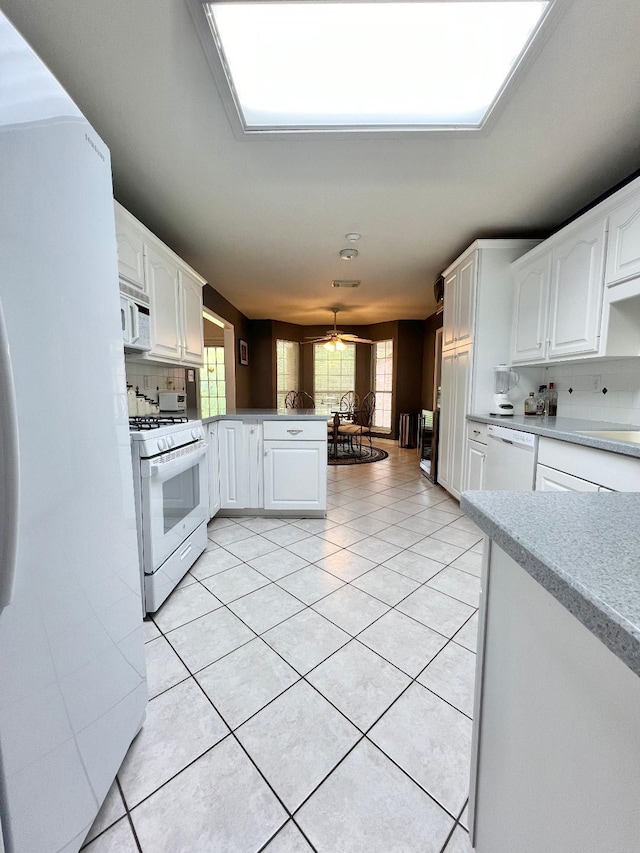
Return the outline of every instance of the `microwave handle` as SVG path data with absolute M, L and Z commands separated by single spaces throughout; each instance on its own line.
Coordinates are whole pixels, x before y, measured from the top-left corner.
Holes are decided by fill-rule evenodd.
M 138 310 L 136 305 L 133 301 L 129 301 L 129 310 L 131 321 L 131 327 L 130 342 L 134 343 L 138 341 L 140 336 Z

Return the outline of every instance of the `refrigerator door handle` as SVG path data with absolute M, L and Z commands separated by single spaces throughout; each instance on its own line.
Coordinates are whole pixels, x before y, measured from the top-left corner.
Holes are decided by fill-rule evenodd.
M 18 426 L 14 384 L 9 345 L 1 302 L 0 304 L 0 492 L 0 505 L 2 509 L 0 516 L 0 610 L 10 603 L 16 566 L 18 527 L 19 499 Z

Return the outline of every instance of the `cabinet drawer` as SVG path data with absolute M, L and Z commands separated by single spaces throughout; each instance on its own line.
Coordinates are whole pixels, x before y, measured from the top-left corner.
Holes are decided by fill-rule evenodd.
M 539 442 L 538 463 L 614 491 L 640 491 L 640 459 L 612 452 L 542 437 Z
M 487 445 L 487 423 L 467 422 L 467 439 Z
M 327 436 L 327 422 L 314 420 L 312 421 L 288 420 L 265 420 L 263 426 L 263 434 L 265 440 L 282 440 L 311 441 L 326 440 Z

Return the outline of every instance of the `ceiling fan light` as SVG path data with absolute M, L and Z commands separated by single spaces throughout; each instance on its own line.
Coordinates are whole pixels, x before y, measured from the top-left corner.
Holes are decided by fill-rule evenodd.
M 343 341 L 341 339 L 337 339 L 335 343 L 335 349 L 339 351 L 341 351 L 345 349 L 345 345 Z
M 335 351 L 336 347 L 336 344 L 331 340 L 329 341 L 328 341 L 323 345 L 325 349 L 331 352 Z

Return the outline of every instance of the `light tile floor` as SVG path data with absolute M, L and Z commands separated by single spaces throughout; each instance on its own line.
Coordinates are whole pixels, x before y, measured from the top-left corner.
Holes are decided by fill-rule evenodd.
M 394 442 L 377 441 L 389 452 L 389 459 L 374 464 L 329 468 L 329 507 L 326 519 L 216 519 L 209 525 L 209 547 L 160 610 L 146 622 L 150 703 L 144 728 L 134 742 L 88 838 L 87 853 L 301 853 L 312 850 L 327 853 L 470 853 L 466 814 L 482 536 L 443 489 L 432 486 L 418 471 L 415 451 L 398 449 Z

